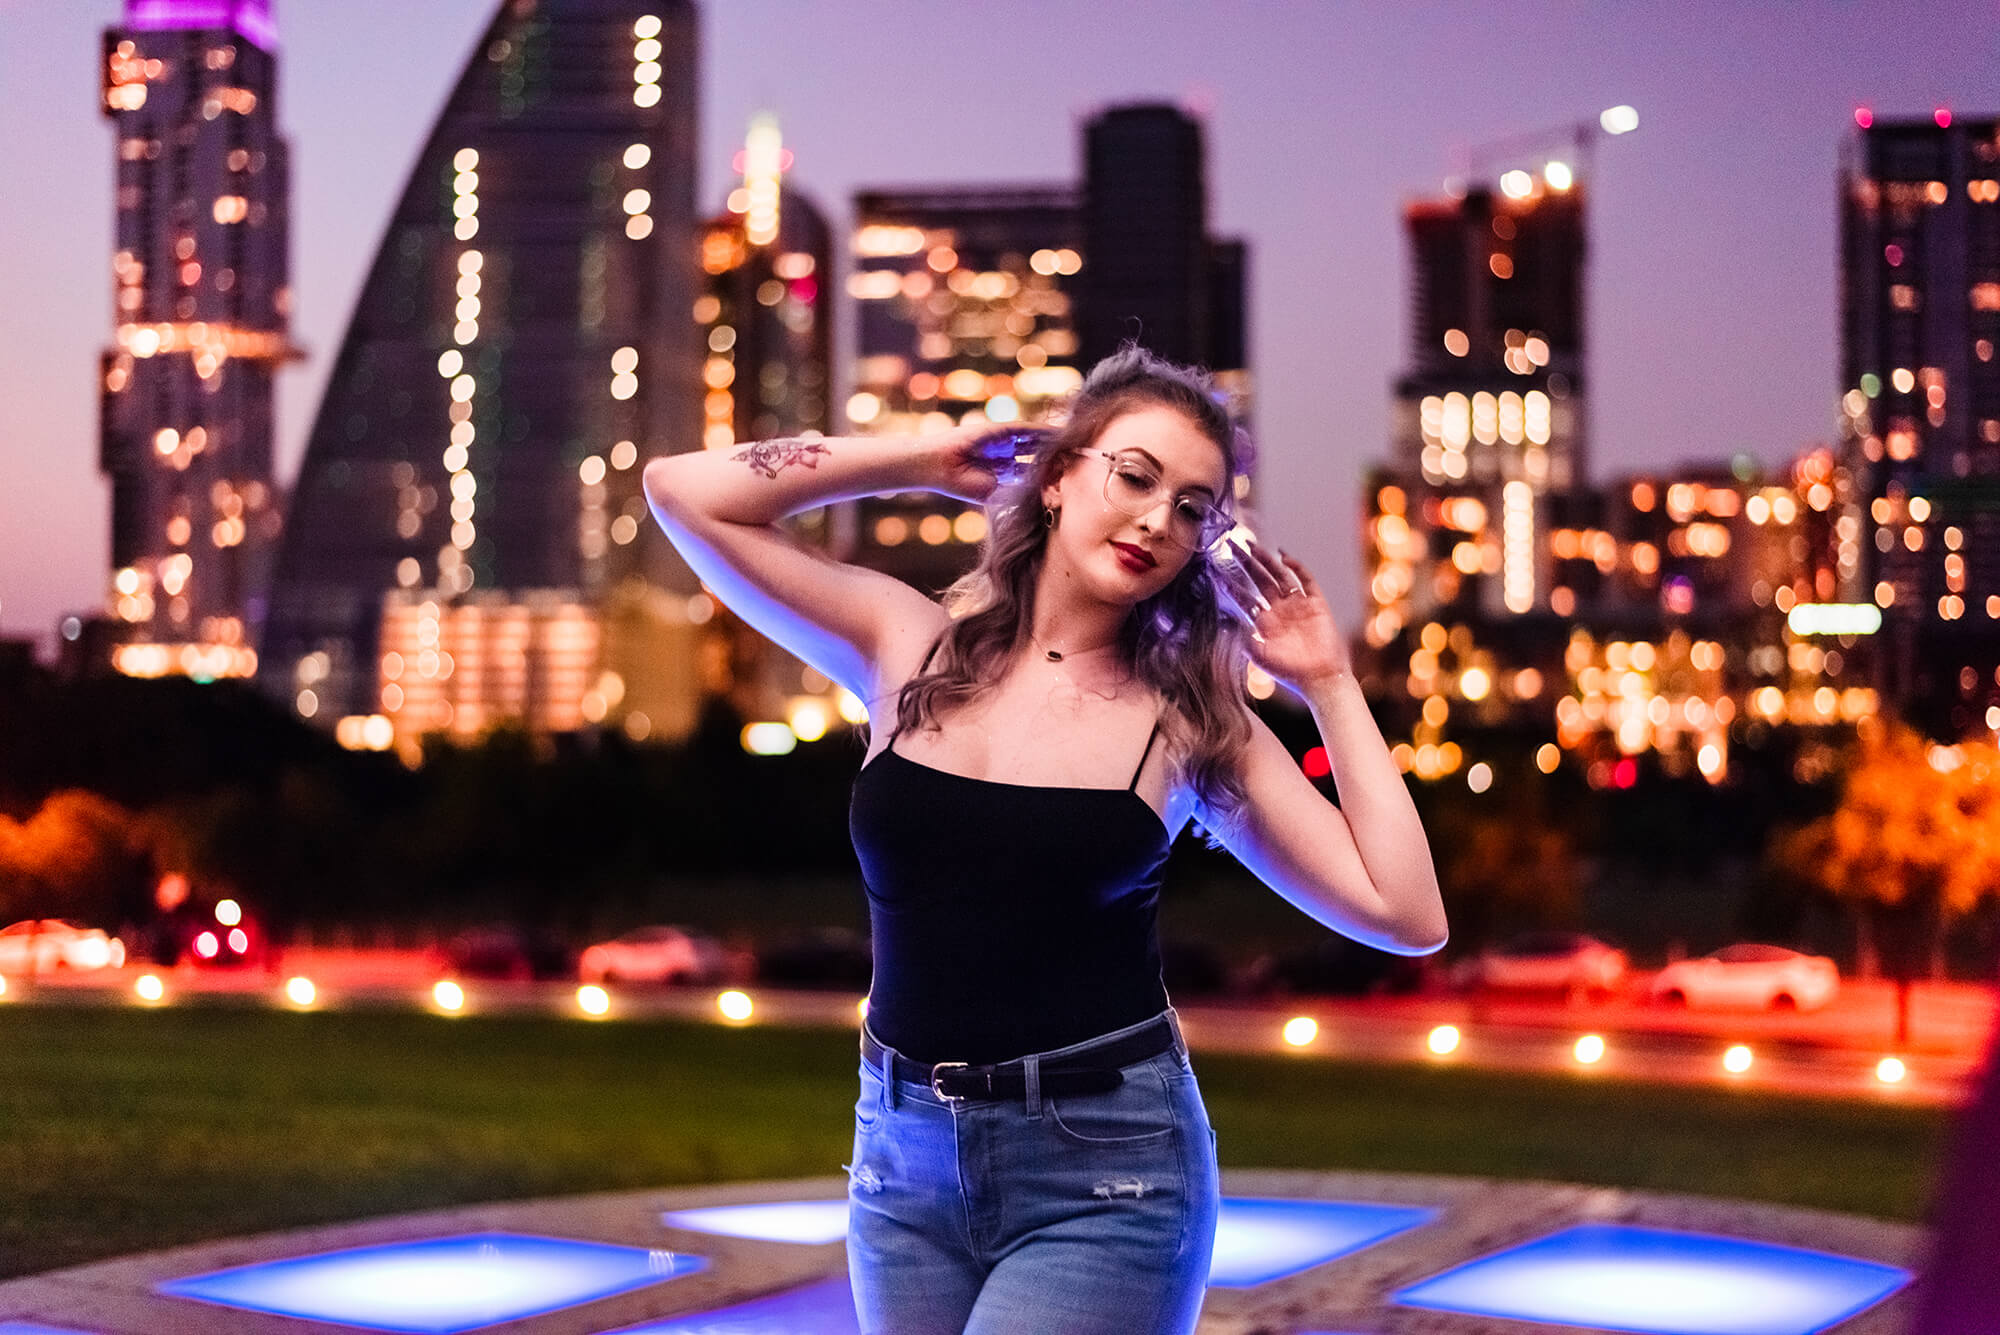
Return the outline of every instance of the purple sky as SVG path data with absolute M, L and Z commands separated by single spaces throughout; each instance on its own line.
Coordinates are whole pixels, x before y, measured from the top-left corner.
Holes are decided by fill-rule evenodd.
M 1624 0 L 1421 3 L 1003 0 L 957 7 L 916 0 L 710 0 L 703 8 L 702 203 L 720 205 L 731 153 L 752 113 L 774 110 L 797 157 L 791 181 L 841 219 L 857 186 L 1073 179 L 1080 121 L 1104 102 L 1166 98 L 1206 115 L 1213 228 L 1253 243 L 1252 336 L 1267 513 L 1278 538 L 1318 570 L 1344 620 L 1357 619 L 1357 474 L 1385 450 L 1389 381 L 1404 359 L 1402 200 L 1435 190 L 1468 145 L 1588 117 L 1617 102 L 1638 107 L 1641 130 L 1600 144 L 1594 173 L 1589 328 L 1594 475 L 1744 451 L 1772 463 L 1830 432 L 1835 394 L 1835 168 L 1858 102 L 1886 117 L 2000 112 L 2000 16 L 1992 0 L 1953 5 L 1819 0 L 1641 5 Z M 107 489 L 96 469 L 96 354 L 109 336 L 112 136 L 96 109 L 98 31 L 121 13 L 116 0 L 0 0 L 0 274 L 0 632 L 49 640 L 58 615 L 98 604 L 107 573 Z M 411 162 L 493 0 L 280 0 L 282 122 L 295 150 L 295 336 L 311 356 L 280 382 L 279 470 L 289 483 L 353 299 Z

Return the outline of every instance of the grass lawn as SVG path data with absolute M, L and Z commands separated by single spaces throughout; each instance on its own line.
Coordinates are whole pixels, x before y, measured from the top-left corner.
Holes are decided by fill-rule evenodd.
M 854 1040 L 844 1032 L 376 1013 L 306 1014 L 191 1007 L 155 1011 L 0 1007 L 0 1278 L 171 1244 L 375 1214 L 507 1198 L 745 1179 L 837 1174 L 850 1149 Z M 1545 1178 L 1740 1197 L 1918 1219 L 1947 1115 L 1916 1109 L 1450 1069 L 1196 1056 L 1226 1166 L 1411 1171 Z

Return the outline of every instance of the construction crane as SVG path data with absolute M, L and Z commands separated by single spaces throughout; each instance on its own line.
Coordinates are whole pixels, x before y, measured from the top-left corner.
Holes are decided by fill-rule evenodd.
M 1542 176 L 1554 189 L 1567 189 L 1579 170 L 1587 166 L 1597 138 L 1625 134 L 1638 128 L 1638 112 L 1627 104 L 1605 109 L 1598 117 L 1512 135 L 1474 145 L 1461 153 L 1462 169 L 1447 180 L 1447 191 L 1461 195 L 1466 184 L 1487 166 L 1534 156 L 1543 159 Z M 1521 194 L 1525 194 L 1529 185 L 1527 172 L 1521 172 Z M 1516 173 L 1510 171 L 1500 178 L 1505 193 L 1509 178 Z

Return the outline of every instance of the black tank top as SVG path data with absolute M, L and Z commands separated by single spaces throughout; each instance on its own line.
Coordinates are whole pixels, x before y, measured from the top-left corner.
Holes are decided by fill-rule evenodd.
M 1065 1046 L 1145 1020 L 1166 1008 L 1156 928 L 1158 894 L 1170 844 L 1165 824 L 1133 787 L 1160 730 L 1156 721 L 1130 785 L 1122 789 L 1032 786 L 969 778 L 911 760 L 894 751 L 895 738 L 861 769 L 851 793 L 850 828 L 868 896 L 874 966 L 867 1023 L 879 1040 L 918 1061 L 996 1062 Z

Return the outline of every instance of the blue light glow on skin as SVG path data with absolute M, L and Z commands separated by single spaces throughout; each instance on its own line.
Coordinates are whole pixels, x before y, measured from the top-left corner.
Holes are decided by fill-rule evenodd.
M 502 1233 L 485 1233 L 352 1249 L 230 1269 L 159 1284 L 160 1293 L 224 1306 L 417 1335 L 448 1335 L 535 1315 L 632 1290 L 706 1268 L 705 1258 L 661 1250 Z
M 1395 1294 L 1396 1303 L 1427 1309 L 1659 1335 L 1810 1335 L 1874 1305 L 1911 1281 L 1907 1270 L 1834 1254 L 1700 1234 L 1622 1225 L 1584 1225 L 1463 1265 Z
M 90 1335 L 90 1333 L 64 1328 L 58 1328 L 29 1323 L 8 1321 L 0 1321 L 0 1335 Z

